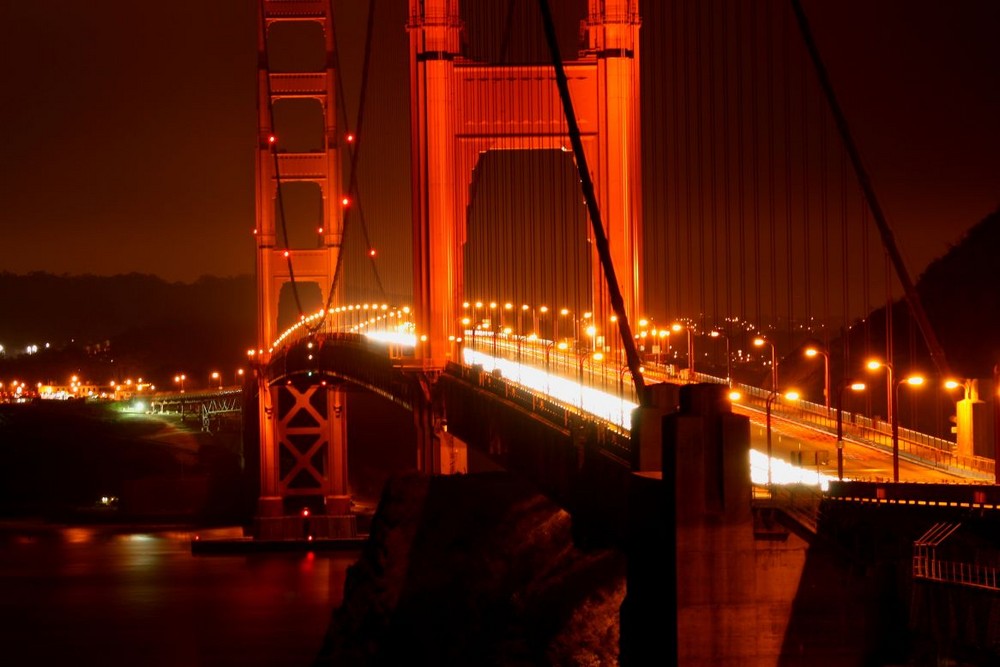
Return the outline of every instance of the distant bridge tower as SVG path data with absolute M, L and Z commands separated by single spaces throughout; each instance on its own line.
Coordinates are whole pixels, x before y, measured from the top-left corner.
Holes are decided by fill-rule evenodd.
M 428 367 L 440 367 L 458 352 L 448 336 L 459 336 L 463 285 L 462 249 L 465 242 L 470 181 L 480 157 L 489 150 L 560 149 L 570 145 L 552 66 L 505 66 L 471 62 L 462 56 L 459 0 L 410 0 L 409 15 L 414 254 L 414 299 L 420 343 L 418 353 Z M 586 22 L 586 46 L 575 61 L 565 64 L 572 96 L 627 314 L 634 319 L 643 304 L 640 290 L 641 262 L 641 178 L 639 84 L 639 25 L 638 0 L 589 0 Z M 612 311 L 595 249 L 591 259 L 593 312 L 605 322 Z M 499 102 L 519 98 L 540 101 L 531 105 L 514 105 Z M 531 118 L 515 116 L 517 106 L 530 107 Z
M 336 120 L 333 28 L 328 1 L 259 0 L 258 43 L 258 146 L 256 166 L 256 249 L 258 308 L 257 357 L 259 396 L 261 490 L 258 510 L 260 518 L 277 517 L 300 509 L 299 505 L 310 505 L 314 512 L 321 501 L 326 514 L 345 514 L 349 506 L 347 481 L 345 397 L 338 387 L 291 378 L 273 386 L 266 371 L 270 356 L 269 348 L 278 336 L 279 302 L 283 286 L 289 283 L 316 283 L 325 304 L 333 281 L 342 238 L 341 179 Z M 293 182 L 316 184 L 322 199 L 322 217 L 316 247 L 290 248 L 277 243 L 282 185 Z M 275 133 L 273 109 L 286 100 L 314 100 L 323 116 L 322 150 L 306 152 L 281 151 L 282 138 Z M 298 24 L 290 27 L 316 39 L 316 49 L 323 48 L 324 69 L 317 71 L 270 72 L 268 52 L 268 34 L 279 24 Z M 318 25 L 322 35 L 310 30 L 310 24 Z

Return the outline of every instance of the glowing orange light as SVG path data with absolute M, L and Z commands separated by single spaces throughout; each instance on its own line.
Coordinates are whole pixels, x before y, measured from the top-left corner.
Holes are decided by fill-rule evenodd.
M 355 139 L 355 135 L 352 133 L 348 133 L 346 136 L 346 140 L 348 143 L 352 143 Z
M 290 254 L 288 250 L 284 251 L 283 256 L 286 258 L 288 258 Z
M 376 250 L 373 248 L 374 249 L 370 249 L 369 254 L 371 257 L 375 257 L 376 255 Z
M 268 136 L 268 141 L 271 145 L 272 144 L 276 143 L 276 136 L 272 134 Z
M 342 198 L 341 202 L 344 207 L 347 207 L 350 203 L 350 199 L 346 196 Z
M 324 228 L 323 227 L 319 227 L 318 229 L 318 233 L 321 234 L 324 232 Z

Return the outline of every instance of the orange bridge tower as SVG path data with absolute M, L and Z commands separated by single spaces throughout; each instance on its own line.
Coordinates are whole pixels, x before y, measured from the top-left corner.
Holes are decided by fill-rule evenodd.
M 490 150 L 565 150 L 570 144 L 552 66 L 503 66 L 470 61 L 462 53 L 463 25 L 457 0 L 410 0 L 409 13 L 414 274 L 414 304 L 417 315 L 418 353 L 427 368 L 439 368 L 457 356 L 463 289 L 462 249 L 465 242 L 471 178 L 481 156 Z M 609 244 L 629 318 L 633 320 L 642 305 L 641 182 L 639 83 L 639 0 L 588 0 L 584 45 L 575 61 L 565 63 L 570 89 Z M 591 251 L 593 312 L 605 322 L 611 306 L 595 250 Z M 530 106 L 503 102 L 515 99 L 538 101 Z M 531 117 L 518 115 L 523 108 Z
M 346 416 L 344 391 L 334 384 L 296 377 L 277 377 L 268 370 L 272 346 L 279 333 L 279 302 L 292 295 L 299 306 L 298 286 L 310 283 L 318 285 L 323 304 L 328 302 L 342 241 L 341 176 L 336 121 L 333 25 L 328 1 L 259 0 L 258 41 L 258 144 L 256 166 L 256 259 L 258 310 L 257 349 L 254 353 L 259 395 L 260 483 L 257 536 L 267 538 L 304 537 L 305 531 L 322 538 L 336 531 L 334 517 L 347 515 L 350 503 L 347 481 Z M 321 221 L 312 235 L 318 241 L 308 248 L 289 247 L 288 225 L 299 222 L 285 219 L 281 188 L 290 183 L 315 185 L 322 200 Z M 310 150 L 301 150 L 275 130 L 287 131 L 281 124 L 276 128 L 274 110 L 284 104 L 311 104 L 322 119 L 322 137 L 310 138 Z M 272 73 L 268 45 L 276 36 L 305 50 L 312 49 L 307 62 L 324 64 L 318 71 L 297 70 L 294 62 Z

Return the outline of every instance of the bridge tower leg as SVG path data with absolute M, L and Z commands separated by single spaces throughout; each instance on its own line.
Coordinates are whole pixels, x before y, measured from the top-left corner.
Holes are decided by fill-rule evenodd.
M 323 303 L 328 303 L 343 235 L 341 175 L 335 98 L 334 33 L 329 3 L 258 0 L 258 147 L 256 165 L 256 261 L 258 308 L 257 349 L 250 352 L 258 375 L 261 490 L 258 505 L 259 518 L 286 516 L 311 497 L 314 511 L 343 515 L 349 506 L 347 483 L 345 393 L 338 387 L 297 380 L 292 384 L 273 385 L 267 371 L 279 326 L 279 303 L 283 285 L 317 283 Z M 283 233 L 280 245 L 278 232 L 299 221 L 285 220 L 281 195 L 282 185 L 293 182 L 316 185 L 322 200 L 322 216 L 318 231 L 319 247 L 302 248 L 288 247 L 288 233 Z M 301 152 L 285 150 L 274 119 L 274 107 L 292 99 L 314 101 L 323 119 L 322 151 Z M 302 39 L 315 38 L 315 49 L 322 49 L 324 69 L 317 71 L 270 72 L 268 46 L 269 34 L 279 23 Z M 321 38 L 309 26 L 319 26 Z M 308 221 L 308 228 L 315 228 L 315 221 Z
M 462 23 L 458 0 L 410 0 L 409 25 L 410 55 L 414 276 L 414 303 L 417 313 L 418 355 L 430 368 L 442 368 L 449 360 L 457 360 L 461 307 L 464 296 L 463 252 L 472 177 L 481 155 L 491 150 L 561 150 L 570 145 L 552 66 L 502 66 L 469 61 L 461 52 Z M 639 86 L 639 29 L 638 0 L 588 0 L 587 45 L 572 64 L 572 94 L 589 166 L 594 173 L 598 199 L 627 314 L 633 319 L 642 311 L 641 178 Z M 611 312 L 604 278 L 596 254 L 591 258 L 593 311 L 597 320 L 607 322 Z M 513 117 L 510 104 L 485 105 L 480 102 L 501 95 L 542 102 L 522 105 L 534 115 L 529 118 Z

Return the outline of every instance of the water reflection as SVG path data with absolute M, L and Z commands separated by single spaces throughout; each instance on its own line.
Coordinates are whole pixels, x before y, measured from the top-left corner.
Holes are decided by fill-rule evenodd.
M 190 551 L 191 533 L 175 530 L 156 532 L 119 532 L 107 528 L 0 525 L 0 639 L 4 647 L 0 663 L 10 665 L 72 664 L 78 665 L 235 666 L 310 665 L 319 648 L 332 609 L 342 600 L 345 569 L 357 558 L 355 553 L 276 553 L 248 555 L 193 556 Z M 199 531 L 202 540 L 225 535 L 225 531 Z

